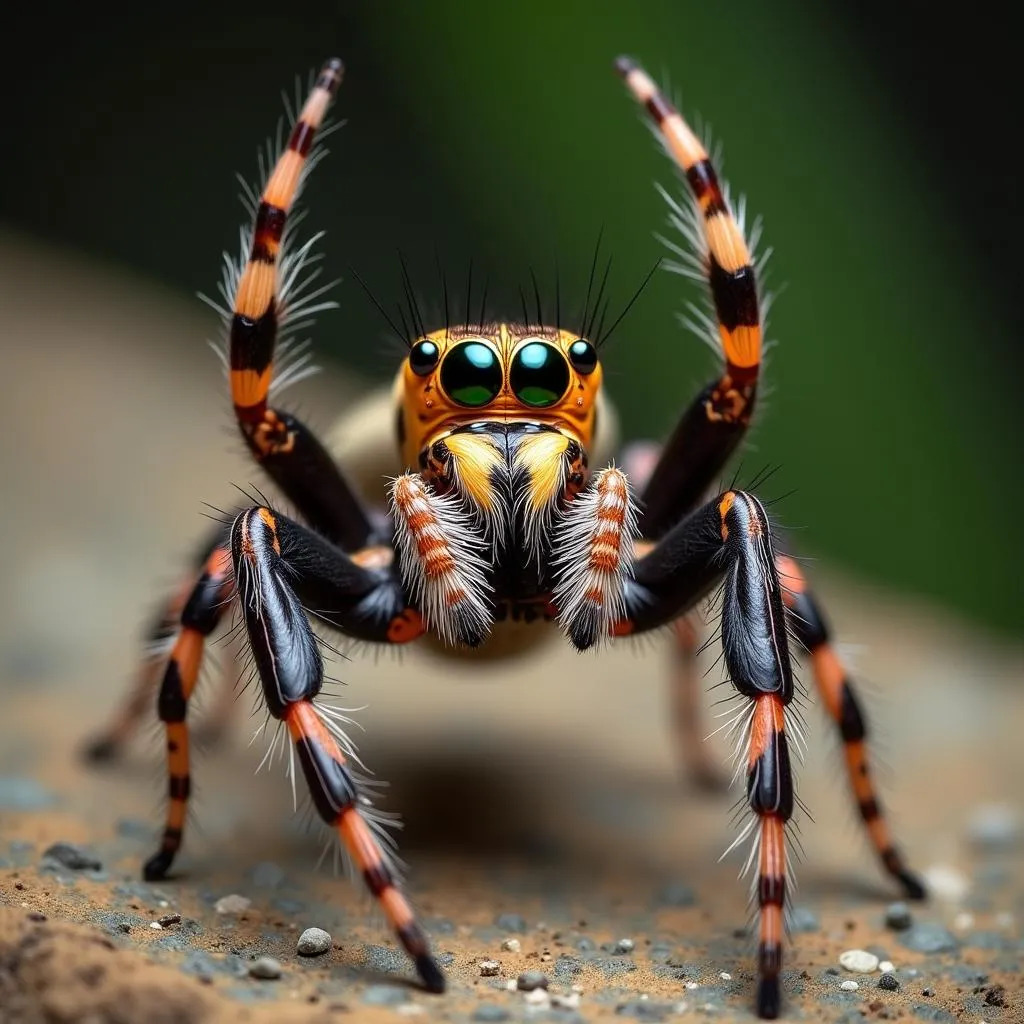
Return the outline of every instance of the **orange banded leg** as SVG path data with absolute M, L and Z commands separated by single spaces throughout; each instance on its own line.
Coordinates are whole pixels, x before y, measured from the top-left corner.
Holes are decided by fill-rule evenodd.
M 173 594 L 167 598 L 145 634 L 144 652 L 134 678 L 108 724 L 94 737 L 87 741 L 82 753 L 91 761 L 107 761 L 117 758 L 146 715 L 151 713 L 161 680 L 161 671 L 181 622 L 181 614 L 210 556 L 222 542 L 224 530 L 217 530 L 201 548 L 191 570 L 183 579 Z
M 762 306 L 755 260 L 703 144 L 642 68 L 627 57 L 617 59 L 616 68 L 636 100 L 643 105 L 656 125 L 666 150 L 682 171 L 689 187 L 694 213 L 692 225 L 683 208 L 670 199 L 672 224 L 681 229 L 693 251 L 673 247 L 686 261 L 675 268 L 693 277 L 703 277 L 709 289 L 717 328 L 717 343 L 726 363 L 719 378 L 707 386 L 685 412 L 640 496 L 644 511 L 641 527 L 646 538 L 660 537 L 684 513 L 694 509 L 744 435 L 754 407 L 762 354 Z
M 693 616 L 684 615 L 673 621 L 672 670 L 670 693 L 673 724 L 680 758 L 689 779 L 700 789 L 718 792 L 727 788 L 728 780 L 723 775 L 710 753 L 701 724 L 701 677 L 698 670 L 697 655 L 699 644 L 699 633 Z
M 779 1015 L 781 1002 L 779 980 L 783 958 L 784 912 L 787 895 L 787 865 L 785 841 L 785 827 L 792 814 L 794 803 L 792 772 L 784 723 L 784 703 L 778 695 L 762 695 L 755 699 L 749 744 L 747 775 L 747 795 L 757 820 L 759 850 L 757 896 L 760 919 L 759 923 L 757 1012 L 762 1018 L 774 1019 Z
M 728 490 L 679 523 L 637 560 L 626 588 L 626 616 L 613 628 L 616 636 L 642 632 L 676 620 L 721 580 L 723 584 L 721 630 L 724 659 L 732 684 L 740 696 L 752 702 L 746 795 L 757 818 L 761 858 L 758 896 L 760 923 L 756 1008 L 760 1017 L 775 1018 L 779 1014 L 786 865 L 784 830 L 796 801 L 783 715 L 794 694 L 785 609 L 773 549 L 771 527 L 761 503 L 750 493 Z
M 262 506 L 240 514 L 231 528 L 231 546 L 243 619 L 269 714 L 286 724 L 318 814 L 340 837 L 374 896 L 378 899 L 400 941 L 414 961 L 426 988 L 437 993 L 444 990 L 445 978 L 431 955 L 427 939 L 398 885 L 381 848 L 360 807 L 359 785 L 345 758 L 333 720 L 319 711 L 315 702 L 323 683 L 323 661 L 299 597 L 311 607 L 330 608 L 367 604 L 386 609 L 391 568 L 376 570 L 359 566 L 311 532 Z
M 358 809 L 358 785 L 337 742 L 311 701 L 299 701 L 285 707 L 283 715 L 315 805 L 321 817 L 338 835 L 370 891 L 379 902 L 394 932 L 413 961 L 427 989 L 439 993 L 445 990 L 445 979 L 430 951 L 429 943 L 406 898 L 399 888 L 378 840 Z
M 892 838 L 869 768 L 866 721 L 854 688 L 832 644 L 827 620 L 808 587 L 799 566 L 791 557 L 779 555 L 776 561 L 784 588 L 784 599 L 793 631 L 810 655 L 815 683 L 824 704 L 838 729 L 842 743 L 850 787 L 871 842 L 885 870 L 900 883 L 908 898 L 923 899 L 927 895 L 922 882 L 907 866 Z
M 274 376 L 274 358 L 279 329 L 289 316 L 288 282 L 295 276 L 281 269 L 282 251 L 289 214 L 306 172 L 314 140 L 341 81 L 343 70 L 340 59 L 326 61 L 291 131 L 285 147 L 265 183 L 256 212 L 248 258 L 239 275 L 233 299 L 229 332 L 230 385 L 235 415 L 244 438 L 254 457 L 315 529 L 347 550 L 362 548 L 376 531 L 369 515 L 326 449 L 296 416 L 268 405 Z M 304 307 L 301 312 L 304 317 L 315 310 Z
M 231 554 L 220 546 L 212 552 L 181 613 L 181 627 L 166 666 L 158 701 L 158 714 L 166 729 L 169 794 L 166 822 L 160 848 L 144 865 L 143 874 L 147 880 L 156 880 L 166 876 L 181 845 L 191 787 L 187 707 L 198 678 L 206 638 L 215 630 L 223 615 L 232 592 Z

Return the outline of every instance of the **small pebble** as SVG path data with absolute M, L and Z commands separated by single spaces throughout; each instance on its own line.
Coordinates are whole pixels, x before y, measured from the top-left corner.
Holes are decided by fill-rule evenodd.
M 841 990 L 850 992 L 859 990 L 859 985 L 856 981 L 848 980 L 843 982 L 839 985 Z
M 527 929 L 525 918 L 518 914 L 504 913 L 497 916 L 495 920 L 495 925 L 500 929 L 507 932 L 525 933 Z
M 241 914 L 248 910 L 251 906 L 251 902 L 248 898 L 235 894 L 230 894 L 216 901 L 214 908 L 216 913 L 224 915 Z
M 265 980 L 274 980 L 280 978 L 282 974 L 282 965 L 275 959 L 268 956 L 261 956 L 249 965 L 248 972 L 252 977 Z
M 578 1009 L 580 1005 L 581 997 L 579 992 L 574 991 L 563 995 L 556 994 L 551 996 L 551 1004 L 553 1008 L 560 1009 L 569 1009 L 573 1010 Z
M 954 952 L 960 947 L 957 939 L 946 929 L 940 925 L 930 922 L 925 922 L 915 925 L 901 936 L 902 944 L 913 951 L 928 954 L 947 952 Z
M 691 981 L 684 982 L 686 990 L 693 990 L 699 988 L 699 983 Z
M 538 989 L 547 989 L 549 981 L 546 975 L 541 972 L 535 971 L 528 971 L 519 975 L 515 986 L 521 991 L 529 992 Z
M 312 927 L 302 931 L 297 943 L 297 952 L 303 956 L 317 956 L 327 952 L 331 948 L 332 938 L 328 932 L 320 928 Z
M 614 950 L 615 954 L 627 954 L 632 952 L 635 947 L 634 941 L 630 938 L 622 938 L 615 943 Z
M 970 881 L 964 873 L 953 866 L 940 864 L 930 866 L 923 873 L 926 888 L 931 896 L 953 903 L 961 902 L 970 890 Z
M 500 963 L 495 960 L 481 960 L 478 965 L 480 976 L 487 977 L 497 976 L 500 971 Z
M 898 991 L 900 988 L 900 984 L 897 978 L 892 973 L 885 973 L 878 979 L 878 988 L 888 991 Z
M 550 1005 L 550 997 L 547 991 L 543 988 L 536 988 L 524 992 L 524 1001 L 529 1005 L 536 1007 L 546 1007 Z
M 905 930 L 911 927 L 913 920 L 911 912 L 907 904 L 903 902 L 894 902 L 887 907 L 885 918 L 886 927 L 892 930 Z
M 65 842 L 57 842 L 46 849 L 42 856 L 44 861 L 48 860 L 56 863 L 70 870 L 102 870 L 102 862 L 75 845 Z
M 510 938 L 503 941 L 501 945 L 501 950 L 508 952 L 519 953 L 521 950 L 521 945 L 520 940 L 514 938 Z
M 478 1006 L 474 1011 L 470 1019 L 475 1022 L 501 1022 L 508 1021 L 511 1016 L 510 1012 L 505 1008 L 496 1004 L 487 1004 L 486 1003 Z
M 840 954 L 839 959 L 840 965 L 849 972 L 869 974 L 876 970 L 879 964 L 879 958 L 873 954 L 863 950 L 855 949 L 846 951 Z
M 163 926 L 159 921 L 154 921 L 150 923 L 150 928 L 156 930 L 162 930 Z
M 720 979 L 724 981 L 731 981 L 733 976 L 729 973 L 724 971 L 719 974 Z
M 813 911 L 806 907 L 802 906 L 794 906 L 790 912 L 789 919 L 789 923 L 791 930 L 798 932 L 815 932 L 820 930 L 820 921 L 817 915 Z
M 1022 822 L 1019 813 L 1007 804 L 986 804 L 977 808 L 968 821 L 968 835 L 971 841 L 977 845 L 994 849 L 1013 846 L 1020 840 L 1022 833 Z
M 927 987 L 922 990 L 922 996 L 930 997 L 934 995 L 934 989 L 930 988 L 931 987 Z
M 975 921 L 974 915 L 969 912 L 964 911 L 957 914 L 954 919 L 953 925 L 957 930 L 964 931 L 971 929 L 974 925 Z
M 884 960 L 879 962 L 878 969 L 883 973 L 892 973 L 895 969 L 894 964 L 890 961 Z
M 174 912 L 160 917 L 157 922 L 162 928 L 166 928 L 170 926 L 181 922 L 181 914 Z M 160 901 L 166 906 L 167 905 L 164 901 Z

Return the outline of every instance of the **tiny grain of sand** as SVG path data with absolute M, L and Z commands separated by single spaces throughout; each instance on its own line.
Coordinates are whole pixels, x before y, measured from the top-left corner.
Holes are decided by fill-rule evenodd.
M 739 859 L 717 860 L 731 838 L 730 798 L 702 795 L 681 781 L 666 719 L 668 652 L 623 646 L 581 659 L 557 643 L 501 665 L 479 662 L 452 669 L 423 650 L 332 663 L 345 707 L 358 707 L 360 752 L 389 787 L 380 799 L 406 819 L 400 838 L 411 893 L 452 983 L 446 997 L 427 996 L 361 890 L 317 864 L 323 837 L 293 810 L 281 766 L 253 775 L 267 741 L 246 745 L 258 724 L 243 697 L 228 738 L 194 759 L 195 814 L 173 877 L 152 886 L 139 878 L 158 825 L 162 740 L 150 726 L 115 767 L 86 768 L 77 753 L 131 675 L 140 627 L 204 524 L 201 502 L 233 503 L 231 483 L 263 482 L 231 443 L 219 371 L 201 341 L 215 330 L 196 307 L 19 243 L 0 239 L 6 372 L 0 383 L 5 491 L 4 607 L 0 625 L 0 1021 L 37 1022 L 423 1020 L 750 1020 L 753 983 L 744 883 L 736 881 Z M 880 875 L 858 831 L 823 715 L 808 708 L 809 752 L 799 791 L 815 817 L 800 824 L 804 852 L 785 976 L 787 1018 L 812 1022 L 907 1021 L 1020 1023 L 1024 863 L 1018 827 L 1024 771 L 1024 655 L 945 616 L 823 572 L 817 584 L 843 637 L 862 645 L 856 668 L 880 734 L 885 800 L 910 860 L 940 882 L 941 898 L 885 914 L 899 893 Z M 353 384 L 326 374 L 294 393 L 308 419 L 320 426 L 356 392 Z M 891 973 L 849 974 L 839 956 L 852 949 L 892 963 Z M 329 931 L 332 947 L 316 957 L 299 956 L 296 941 L 308 926 Z M 75 844 L 93 865 L 75 869 L 43 855 L 55 843 Z M 201 724 L 217 703 L 218 673 L 205 680 L 194 720 Z M 278 962 L 279 978 L 251 976 L 260 957 Z M 533 971 L 546 979 L 523 992 L 516 980 Z M 218 901 L 233 894 L 246 900 L 219 914 Z

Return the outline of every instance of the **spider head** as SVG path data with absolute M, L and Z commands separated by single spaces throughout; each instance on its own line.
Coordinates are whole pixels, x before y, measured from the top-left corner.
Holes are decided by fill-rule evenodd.
M 578 440 L 585 450 L 590 446 L 602 373 L 594 344 L 575 333 L 554 328 L 495 323 L 477 328 L 448 328 L 425 335 L 414 342 L 396 380 L 399 440 L 404 461 L 411 467 L 436 434 L 466 424 L 485 421 L 530 421 L 554 426 Z

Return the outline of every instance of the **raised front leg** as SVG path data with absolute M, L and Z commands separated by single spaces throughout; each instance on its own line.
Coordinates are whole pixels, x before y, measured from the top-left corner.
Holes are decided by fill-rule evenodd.
M 754 245 L 745 238 L 743 223 L 733 213 L 709 156 L 699 139 L 646 73 L 629 58 L 622 57 L 615 63 L 628 88 L 654 120 L 666 151 L 683 172 L 691 193 L 678 201 L 662 190 L 670 209 L 669 222 L 682 236 L 682 243 L 667 243 L 676 258 L 667 268 L 707 285 L 712 300 L 710 314 L 694 309 L 696 331 L 720 354 L 725 366 L 687 408 L 642 489 L 640 528 L 644 538 L 657 539 L 702 500 L 745 434 L 753 412 L 761 364 L 765 300 L 760 296 L 757 273 L 763 264 L 753 254 Z

